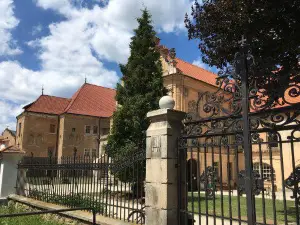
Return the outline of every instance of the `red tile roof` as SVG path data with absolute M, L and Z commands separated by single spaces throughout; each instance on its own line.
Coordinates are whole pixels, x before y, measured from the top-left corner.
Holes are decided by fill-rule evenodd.
M 112 116 L 113 112 L 115 111 L 116 105 L 115 97 L 116 91 L 112 89 L 86 83 L 73 95 L 71 99 L 56 97 L 54 96 L 42 95 L 34 102 L 24 107 L 25 111 L 43 113 L 53 114 L 58 115 L 65 113 L 69 113 L 83 115 L 102 117 L 108 117 Z
M 35 112 L 51 114 L 55 114 L 57 115 L 63 113 L 65 109 L 68 105 L 70 103 L 70 99 L 52 96 L 45 95 L 41 95 L 36 101 L 24 107 L 24 111 Z
M 209 71 L 178 58 L 175 58 L 175 66 L 181 73 L 197 80 L 199 80 L 212 85 L 216 87 L 216 81 L 217 75 Z M 168 61 L 172 58 L 170 50 L 165 46 L 164 45 L 160 45 L 160 40 L 158 37 L 156 40 L 157 45 L 157 49 L 165 60 Z
M 73 96 L 71 101 L 67 108 L 65 109 L 65 113 L 79 114 L 83 115 L 87 115 L 101 117 L 111 117 L 116 108 L 116 103 L 115 99 L 116 91 L 113 89 L 103 87 L 90 84 L 84 84 Z
M 216 78 L 218 77 L 217 75 L 202 68 L 192 64 L 184 61 L 178 58 L 175 59 L 176 63 L 176 68 L 182 73 L 188 76 L 193 78 L 204 82 L 210 84 L 214 86 L 216 86 Z

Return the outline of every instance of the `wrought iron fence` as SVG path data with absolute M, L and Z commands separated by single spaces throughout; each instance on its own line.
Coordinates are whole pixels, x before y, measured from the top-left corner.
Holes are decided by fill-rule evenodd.
M 51 156 L 45 158 L 25 157 L 18 165 L 17 193 L 34 199 L 66 206 L 71 208 L 82 207 L 86 207 L 93 208 L 97 213 L 105 216 L 140 224 L 145 222 L 143 211 L 144 205 L 145 151 L 140 151 L 118 160 L 114 160 L 105 155 L 101 157 L 85 157 L 77 156 L 74 150 L 74 155 L 69 157 L 63 157 L 59 159 Z
M 234 66 L 225 71 L 220 72 L 216 84 L 216 91 L 201 93 L 198 99 L 189 104 L 191 110 L 184 122 L 184 129 L 178 143 L 179 173 L 179 210 L 180 214 L 179 223 L 183 225 L 191 224 L 193 218 L 196 224 L 286 224 L 300 224 L 299 213 L 300 193 L 299 189 L 300 177 L 300 103 L 300 89 L 298 84 L 291 84 L 286 88 L 285 95 L 279 99 L 274 89 L 274 96 L 265 96 L 264 91 L 257 89 L 256 81 L 250 78 L 255 71 L 253 58 L 243 44 L 241 51 L 236 56 Z

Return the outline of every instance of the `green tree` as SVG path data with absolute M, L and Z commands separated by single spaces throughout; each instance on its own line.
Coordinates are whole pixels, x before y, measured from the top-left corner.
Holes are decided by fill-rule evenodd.
M 188 30 L 189 39 L 195 39 L 200 41 L 199 48 L 203 54 L 202 61 L 210 65 L 214 65 L 220 68 L 224 67 L 228 64 L 232 64 L 234 58 L 234 54 L 238 51 L 239 45 L 239 41 L 243 35 L 245 36 L 254 56 L 257 70 L 251 79 L 256 80 L 257 88 L 263 90 L 266 96 L 273 96 L 275 101 L 284 95 L 284 91 L 289 86 L 294 86 L 289 94 L 291 96 L 299 96 L 299 88 L 294 84 L 299 84 L 300 78 L 300 67 L 299 63 L 300 49 L 300 1 L 298 0 L 237 0 L 206 0 L 200 5 L 196 0 L 192 8 L 192 12 L 190 16 L 186 15 L 185 23 Z
M 119 65 L 123 75 L 122 84 L 117 84 L 117 90 L 116 99 L 119 105 L 113 116 L 113 123 L 111 135 L 109 136 L 106 150 L 109 156 L 115 160 L 121 160 L 129 157 L 133 154 L 140 151 L 145 151 L 145 132 L 149 125 L 149 120 L 145 117 L 148 112 L 159 108 L 159 99 L 166 94 L 166 90 L 163 85 L 163 76 L 162 67 L 160 59 L 160 54 L 156 48 L 156 34 L 151 23 L 151 16 L 148 11 L 144 8 L 141 18 L 137 18 L 138 24 L 138 28 L 134 30 L 134 35 L 131 39 L 130 47 L 131 53 L 126 65 Z M 122 178 L 127 179 L 128 175 Z

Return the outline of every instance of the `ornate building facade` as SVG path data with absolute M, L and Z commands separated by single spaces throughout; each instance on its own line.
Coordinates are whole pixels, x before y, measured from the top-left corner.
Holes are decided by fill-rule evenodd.
M 109 133 L 110 127 L 110 119 L 116 107 L 115 96 L 115 90 L 86 83 L 69 99 L 46 95 L 42 95 L 34 102 L 24 107 L 24 111 L 17 118 L 17 128 L 16 143 L 22 151 L 25 151 L 28 156 L 33 155 L 37 157 L 46 157 L 50 152 L 57 157 L 66 156 L 71 156 L 76 148 L 78 156 L 99 156 L 106 142 L 106 138 Z

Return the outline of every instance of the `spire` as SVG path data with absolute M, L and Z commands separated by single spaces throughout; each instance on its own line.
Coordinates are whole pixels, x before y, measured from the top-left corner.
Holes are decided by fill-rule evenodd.
M 87 78 L 85 74 L 85 83 L 84 81 L 85 85 L 87 82 Z

